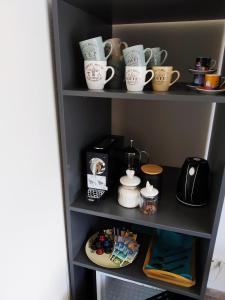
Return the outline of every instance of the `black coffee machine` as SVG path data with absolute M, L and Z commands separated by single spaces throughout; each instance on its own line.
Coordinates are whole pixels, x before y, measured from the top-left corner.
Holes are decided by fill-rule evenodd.
M 177 186 L 177 193 L 176 195 L 178 200 L 183 203 L 190 206 L 204 206 L 207 202 L 209 187 L 209 165 L 207 160 L 201 158 L 195 157 L 191 157 L 186 159 L 182 167 L 180 175 Z

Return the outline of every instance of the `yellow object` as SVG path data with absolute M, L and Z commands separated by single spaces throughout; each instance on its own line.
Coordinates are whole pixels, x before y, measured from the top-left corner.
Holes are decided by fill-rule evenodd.
M 180 72 L 176 70 L 175 69 L 174 71 L 172 66 L 153 66 L 152 69 L 154 73 L 154 77 L 152 83 L 153 91 L 161 92 L 165 92 L 169 90 L 169 89 L 180 77 Z M 172 81 L 173 74 L 176 74 L 176 78 Z
M 222 87 L 224 85 L 225 81 L 223 81 L 220 85 L 221 77 L 221 76 L 217 74 L 206 74 L 205 77 L 205 88 L 208 89 L 218 89 Z M 224 77 L 221 78 L 224 80 Z
M 155 240 L 155 238 L 153 237 L 149 246 L 144 263 L 143 267 L 143 271 L 147 277 L 164 281 L 169 283 L 174 284 L 179 286 L 188 287 L 194 286 L 196 282 L 195 279 L 195 253 L 191 256 L 193 257 L 192 264 L 192 272 L 193 272 L 192 276 L 193 280 L 191 280 L 177 274 L 170 272 L 157 269 L 148 269 L 144 267 L 149 264 L 149 262 L 151 258 L 153 247 Z M 193 245 L 193 253 L 194 251 L 195 249 L 195 245 Z

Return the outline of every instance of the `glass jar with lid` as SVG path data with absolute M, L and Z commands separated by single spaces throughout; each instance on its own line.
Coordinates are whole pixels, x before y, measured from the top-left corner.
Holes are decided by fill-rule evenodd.
M 142 174 L 141 174 L 143 185 L 145 186 L 148 180 L 156 189 L 161 190 L 161 185 L 163 169 L 161 166 L 153 164 L 144 164 L 146 165 L 142 165 L 141 168 Z
M 158 200 L 159 191 L 150 184 L 147 180 L 146 187 L 142 188 L 140 192 L 140 200 L 139 204 L 141 212 L 145 214 L 146 215 L 153 215 L 157 212 Z

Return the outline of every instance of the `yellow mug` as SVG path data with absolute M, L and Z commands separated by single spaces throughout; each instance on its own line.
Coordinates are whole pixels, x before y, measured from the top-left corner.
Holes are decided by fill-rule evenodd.
M 174 71 L 172 66 L 153 66 L 152 69 L 154 73 L 154 78 L 152 82 L 153 91 L 162 92 L 168 91 L 171 86 L 180 78 L 180 72 L 176 70 L 175 69 Z M 177 78 L 172 81 L 172 78 L 173 74 L 177 74 Z
M 207 89 L 211 90 L 216 89 L 220 89 L 225 83 L 225 77 L 221 77 L 221 75 L 215 74 L 206 74 L 205 76 L 205 80 L 204 87 Z M 223 81 L 221 84 L 222 79 Z

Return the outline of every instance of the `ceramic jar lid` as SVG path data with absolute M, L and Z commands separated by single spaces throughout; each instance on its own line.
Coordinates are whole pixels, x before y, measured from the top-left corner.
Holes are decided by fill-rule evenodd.
M 142 172 L 146 174 L 153 175 L 157 175 L 162 173 L 163 172 L 163 168 L 161 166 L 152 164 L 144 164 L 146 165 L 142 165 L 141 168 Z
M 150 184 L 149 181 L 147 181 L 146 186 L 145 188 L 142 188 L 140 192 L 143 197 L 148 198 L 153 198 L 157 196 L 159 192 L 156 188 L 152 187 L 154 186 Z
M 141 181 L 139 177 L 135 176 L 134 176 L 136 171 L 127 169 L 126 172 L 127 175 L 120 178 L 120 183 L 125 186 L 134 187 L 138 186 L 139 185 Z

